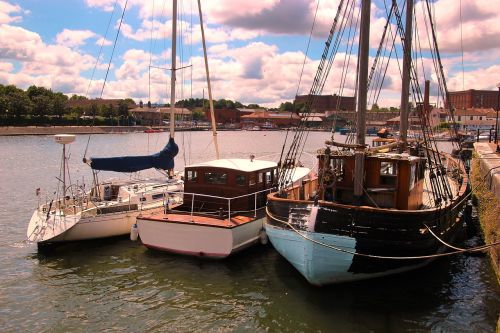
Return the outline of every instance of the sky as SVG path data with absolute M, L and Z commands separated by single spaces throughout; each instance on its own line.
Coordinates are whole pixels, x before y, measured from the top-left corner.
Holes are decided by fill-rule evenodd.
M 170 88 L 172 0 L 0 0 L 0 84 L 12 84 L 24 89 L 32 85 L 43 86 L 69 95 L 76 94 L 94 98 L 131 98 L 138 102 L 164 103 L 170 101 Z M 213 96 L 217 99 L 223 98 L 273 107 L 309 91 L 331 26 L 340 0 L 201 0 L 203 15 Z M 450 91 L 473 89 L 495 90 L 500 80 L 500 0 L 432 0 L 439 46 Z M 177 72 L 177 100 L 208 95 L 202 49 L 197 0 L 179 0 L 177 67 L 185 67 Z M 322 93 L 354 95 L 356 53 L 349 59 L 355 65 L 350 65 L 342 91 L 340 85 L 347 44 L 342 44 Z M 383 91 L 377 101 L 380 106 L 399 106 L 400 72 L 396 60 L 389 64 Z M 436 77 L 431 72 L 432 62 L 428 48 L 429 43 L 421 15 L 424 9 L 422 1 L 416 1 L 417 24 L 420 28 L 419 41 L 423 56 L 420 62 L 427 78 L 431 80 L 432 92 L 436 91 Z M 374 0 L 371 9 L 371 62 L 376 52 L 386 19 L 384 0 Z M 313 22 L 312 37 L 309 47 L 308 42 Z M 123 12 L 123 19 L 118 35 L 118 30 Z

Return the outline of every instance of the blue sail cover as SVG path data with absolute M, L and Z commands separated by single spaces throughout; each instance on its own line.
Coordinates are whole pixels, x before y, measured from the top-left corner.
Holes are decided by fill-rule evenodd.
M 166 146 L 158 153 L 146 156 L 129 156 L 105 158 L 91 158 L 91 161 L 90 165 L 93 170 L 101 170 L 121 172 L 133 172 L 153 168 L 166 170 L 174 168 L 174 158 L 178 153 L 179 149 L 173 138 L 170 138 Z

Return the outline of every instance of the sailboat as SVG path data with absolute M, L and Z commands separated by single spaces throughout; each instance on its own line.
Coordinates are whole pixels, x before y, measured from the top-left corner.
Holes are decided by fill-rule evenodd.
M 265 216 L 266 195 L 274 188 L 277 180 L 277 163 L 256 159 L 252 156 L 248 159 L 220 159 L 219 154 L 209 71 L 208 67 L 200 0 L 198 3 L 199 12 L 212 123 L 213 137 L 216 153 L 216 160 L 185 166 L 185 185 L 183 195 L 183 204 L 172 209 L 167 201 L 164 213 L 152 214 L 142 214 L 137 217 L 137 230 L 142 243 L 148 248 L 180 254 L 213 258 L 224 258 L 259 242 L 266 243 L 267 239 L 263 227 Z M 288 168 L 288 173 L 294 182 L 308 176 L 310 170 L 304 167 Z M 177 1 L 173 0 L 173 32 L 175 33 Z M 172 82 L 175 82 L 175 60 L 172 66 Z M 171 97 L 175 96 L 175 87 L 173 83 Z M 175 44 L 175 35 L 172 40 Z M 176 49 L 174 44 L 172 52 Z M 171 59 L 175 59 L 174 53 Z
M 409 87 L 411 78 L 416 81 L 415 72 L 411 66 L 411 51 L 413 0 L 407 0 L 406 25 L 403 48 L 404 54 L 400 135 L 399 140 L 369 148 L 365 142 L 365 116 L 367 108 L 369 31 L 370 27 L 370 0 L 362 0 L 359 47 L 356 143 L 336 142 L 333 137 L 317 150 L 318 166 L 318 178 L 309 180 L 296 186 L 281 186 L 279 190 L 268 195 L 266 231 L 270 241 L 280 254 L 287 260 L 312 284 L 319 286 L 375 278 L 408 271 L 424 266 L 454 248 L 452 244 L 460 240 L 464 230 L 464 219 L 467 215 L 469 190 L 467 173 L 461 161 L 437 150 L 432 142 L 432 136 L 425 128 L 425 105 L 422 114 L 423 133 L 425 141 L 411 144 L 406 138 L 409 103 Z M 323 64 L 324 56 L 318 68 L 317 77 L 324 77 Z M 286 157 L 292 158 L 298 154 L 292 146 Z M 329 47 L 335 29 L 333 27 L 325 48 Z M 311 99 L 318 92 L 311 89 Z M 394 1 L 392 10 L 398 11 Z M 287 178 L 281 173 L 280 181 Z M 425 97 L 428 103 L 428 88 Z
M 75 184 L 67 184 L 66 180 L 69 173 L 67 166 L 66 145 L 72 143 L 75 139 L 74 135 L 59 134 L 55 136 L 55 141 L 63 145 L 63 149 L 60 185 L 55 193 L 55 197 L 39 205 L 33 213 L 28 226 L 27 233 L 28 240 L 41 245 L 63 242 L 85 240 L 126 235 L 130 233 L 138 215 L 142 212 L 161 212 L 167 199 L 171 206 L 179 205 L 182 201 L 182 196 L 177 193 L 183 190 L 184 183 L 181 175 L 174 173 L 174 158 L 180 150 L 174 140 L 174 115 L 175 101 L 173 97 L 171 106 L 170 137 L 165 147 L 159 153 L 143 156 L 127 156 L 113 157 L 83 158 L 83 162 L 91 167 L 93 174 L 93 186 L 88 192 L 83 185 Z M 163 172 L 163 178 L 146 180 L 122 179 L 99 182 L 97 172 L 102 170 L 126 173 L 132 173 L 153 168 Z

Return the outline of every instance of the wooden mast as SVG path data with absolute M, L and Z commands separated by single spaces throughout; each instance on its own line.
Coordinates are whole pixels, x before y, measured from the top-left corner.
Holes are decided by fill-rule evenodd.
M 205 66 L 207 80 L 209 99 L 210 112 L 213 137 L 216 153 L 216 159 L 220 159 L 217 138 L 217 134 L 214 109 L 213 102 L 212 94 L 210 77 L 207 56 L 205 38 L 204 30 L 203 19 L 200 0 L 198 0 L 198 5 L 200 22 L 202 38 L 203 50 L 204 54 Z
M 412 37 L 413 10 L 414 0 L 407 0 L 406 11 L 405 37 L 404 44 L 403 74 L 402 79 L 401 107 L 400 114 L 400 137 L 401 143 L 400 152 L 406 151 L 407 147 L 408 117 L 409 119 L 409 89 L 410 79 L 411 59 Z
M 357 144 L 362 146 L 364 148 L 357 148 L 355 154 L 354 183 L 354 204 L 358 205 L 362 204 L 364 180 L 364 164 L 365 154 L 364 150 L 365 142 L 367 98 L 368 65 L 369 45 L 371 0 L 362 0 L 360 31 L 359 56 L 358 85 L 358 99 L 357 103 L 358 107 L 357 114 Z
M 170 137 L 174 139 L 175 119 L 175 95 L 176 73 L 176 43 L 177 21 L 177 0 L 173 0 L 172 25 L 172 53 L 171 58 L 172 56 L 171 80 L 171 97 L 170 101 L 171 105 L 170 112 Z

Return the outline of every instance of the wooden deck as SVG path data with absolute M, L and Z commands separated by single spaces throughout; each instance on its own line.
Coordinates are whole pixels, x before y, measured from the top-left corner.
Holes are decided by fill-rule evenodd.
M 193 214 L 193 215 L 188 214 L 172 213 L 166 214 L 162 213 L 148 216 L 139 217 L 140 219 L 152 221 L 185 224 L 203 226 L 210 227 L 225 228 L 229 229 L 243 225 L 251 222 L 256 220 L 257 218 L 247 216 L 239 215 L 233 216 L 229 219 L 224 219 L 202 215 Z

